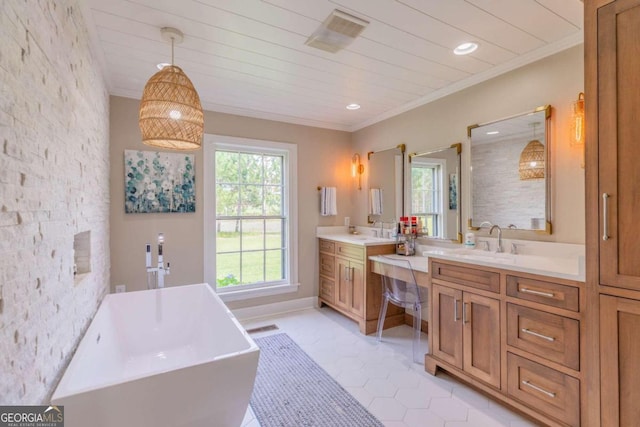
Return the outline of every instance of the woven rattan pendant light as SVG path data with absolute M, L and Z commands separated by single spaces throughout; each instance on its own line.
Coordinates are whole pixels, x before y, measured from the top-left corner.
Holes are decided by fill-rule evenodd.
M 203 113 L 199 97 L 193 85 L 182 69 L 174 65 L 174 43 L 180 43 L 183 39 L 183 33 L 173 28 L 161 28 L 161 34 L 163 39 L 171 42 L 171 65 L 165 66 L 150 78 L 144 89 L 139 112 L 139 126 L 142 133 L 142 142 L 147 145 L 172 150 L 190 150 L 199 149 L 202 143 L 204 126 Z
M 545 147 L 539 140 L 535 139 L 535 128 L 538 123 L 532 123 L 534 135 L 534 139 L 528 143 L 520 154 L 519 165 L 519 176 L 520 180 L 528 180 L 541 179 L 545 177 Z

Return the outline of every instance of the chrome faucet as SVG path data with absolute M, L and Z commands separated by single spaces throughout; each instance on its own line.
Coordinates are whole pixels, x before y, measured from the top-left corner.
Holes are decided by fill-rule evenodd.
M 384 236 L 384 224 L 385 224 L 384 220 L 380 219 L 382 220 L 377 220 L 373 222 L 373 227 L 375 228 L 377 223 L 379 222 L 380 224 L 380 231 L 374 229 L 374 233 L 377 234 L 373 237 L 378 237 L 383 238 Z
M 170 273 L 170 264 L 168 261 L 166 268 L 164 267 L 163 252 L 164 237 L 163 233 L 158 233 L 158 260 L 157 267 L 151 267 L 152 262 L 151 255 L 151 245 L 146 243 L 146 260 L 147 282 L 148 289 L 164 288 L 164 276 L 169 275 Z
M 496 253 L 501 253 L 503 252 L 502 243 L 502 232 L 501 228 L 497 225 L 493 225 L 490 229 L 489 232 L 490 236 L 493 233 L 494 229 L 497 229 L 498 237 L 498 242 L 496 250 Z

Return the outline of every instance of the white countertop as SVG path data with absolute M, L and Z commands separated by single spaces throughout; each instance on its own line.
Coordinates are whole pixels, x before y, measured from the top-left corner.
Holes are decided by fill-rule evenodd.
M 485 251 L 479 248 L 469 249 L 459 245 L 419 245 L 414 256 L 388 255 L 371 257 L 368 259 L 395 265 L 407 265 L 403 260 L 409 261 L 412 268 L 418 271 L 427 272 L 429 257 L 478 265 L 565 279 L 585 282 L 585 266 L 584 245 L 564 243 L 531 241 L 523 241 L 503 239 L 503 247 L 509 248 L 511 243 L 517 243 L 519 254 L 499 253 L 492 251 Z M 363 234 L 348 234 L 347 227 L 339 226 L 333 227 L 318 227 L 316 237 L 320 238 L 363 246 L 395 244 L 395 239 L 374 237 L 370 234 L 373 229 L 366 227 L 356 227 Z M 487 237 L 491 244 L 492 249 L 496 247 L 496 242 Z
M 540 275 L 584 282 L 585 278 L 584 257 L 579 256 L 567 257 L 556 257 L 522 254 L 515 255 L 506 253 L 497 253 L 474 249 L 453 249 L 434 247 L 423 247 L 422 255 L 408 257 L 399 255 L 370 256 L 370 260 L 406 267 L 408 260 L 413 270 L 428 272 L 428 258 L 430 257 L 466 263 Z
M 441 259 L 468 263 L 478 265 L 499 268 L 507 270 L 534 274 L 571 280 L 585 282 L 585 276 L 584 257 L 554 257 L 534 255 L 514 255 L 506 253 L 495 253 L 479 250 L 460 249 L 445 253 L 442 252 L 430 254 L 428 256 Z
M 368 246 L 390 244 L 396 244 L 396 239 L 380 238 L 371 236 L 363 234 L 350 234 L 346 233 L 344 234 L 331 234 L 317 235 L 318 238 L 346 243 L 363 246 Z

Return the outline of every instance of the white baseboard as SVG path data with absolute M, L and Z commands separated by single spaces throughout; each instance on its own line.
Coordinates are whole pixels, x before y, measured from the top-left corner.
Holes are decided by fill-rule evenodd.
M 231 310 L 234 316 L 240 321 L 245 321 L 265 317 L 317 307 L 317 297 L 307 297 L 275 303 L 243 308 L 233 309 Z

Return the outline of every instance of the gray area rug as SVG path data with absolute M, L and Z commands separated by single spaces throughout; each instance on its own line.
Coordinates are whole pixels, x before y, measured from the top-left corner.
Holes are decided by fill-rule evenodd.
M 261 351 L 255 384 L 250 404 L 259 422 L 262 427 L 305 427 L 309 426 L 330 427 L 384 427 L 381 423 L 363 406 L 305 353 L 287 334 L 282 333 L 255 339 Z

